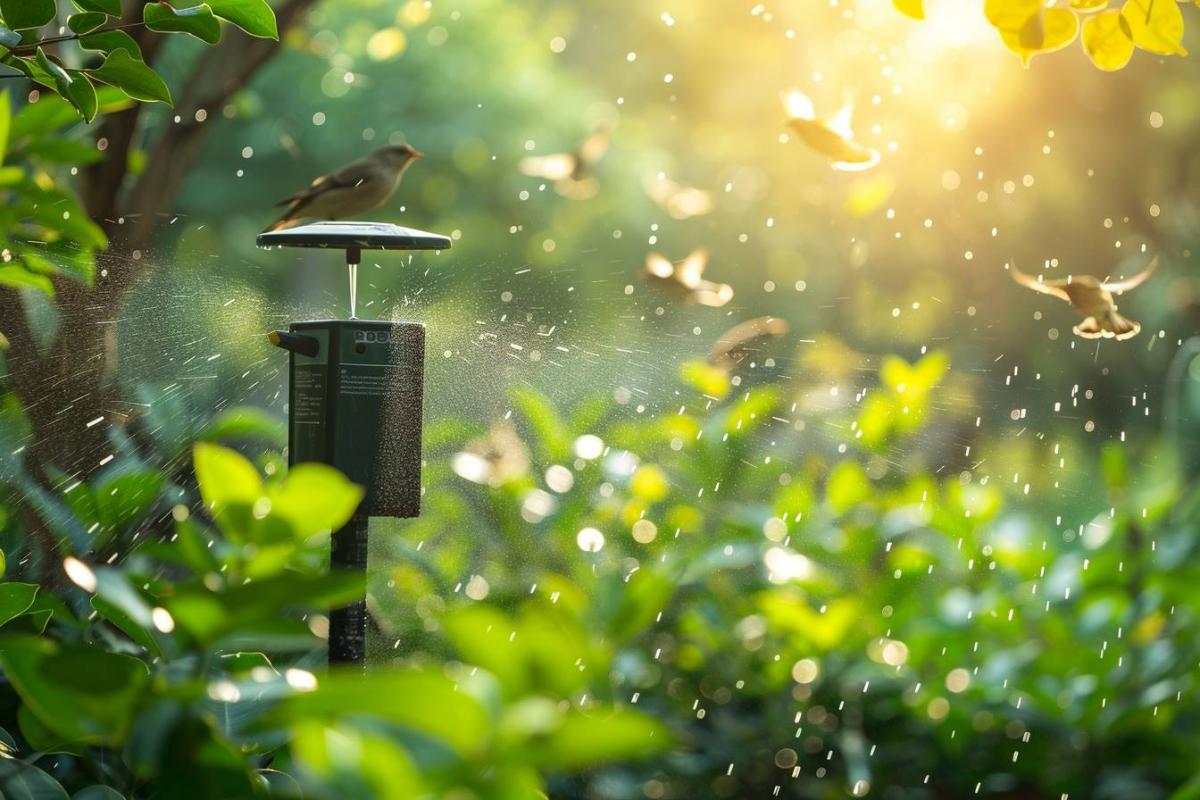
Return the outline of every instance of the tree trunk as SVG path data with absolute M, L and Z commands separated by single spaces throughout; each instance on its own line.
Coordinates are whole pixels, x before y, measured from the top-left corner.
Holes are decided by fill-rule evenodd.
M 62 277 L 56 277 L 54 302 L 60 321 L 50 345 L 42 349 L 32 331 L 19 291 L 0 286 L 0 319 L 11 346 L 5 356 L 9 376 L 34 431 L 25 451 L 32 475 L 45 479 L 43 468 L 49 464 L 77 479 L 88 479 L 101 467 L 109 453 L 108 426 L 123 419 L 115 403 L 119 391 L 112 378 L 116 360 L 116 325 L 127 293 L 149 262 L 136 257 L 153 242 L 161 215 L 173 206 L 201 151 L 209 130 L 221 120 L 220 110 L 278 50 L 279 41 L 253 38 L 227 24 L 222 43 L 206 50 L 176 96 L 175 112 L 181 122 L 167 126 L 153 147 L 144 172 L 127 188 L 129 156 L 139 133 L 142 103 L 107 117 L 97 130 L 97 139 L 105 139 L 104 159 L 83 169 L 79 189 L 84 206 L 109 237 L 109 251 L 98 254 L 95 282 L 91 288 Z M 305 15 L 315 0 L 288 0 L 275 10 L 281 37 Z M 147 62 L 152 62 L 165 37 L 139 28 L 137 36 Z M 142 0 L 127 0 L 124 21 L 140 20 Z M 204 109 L 211 121 L 198 121 L 196 111 Z

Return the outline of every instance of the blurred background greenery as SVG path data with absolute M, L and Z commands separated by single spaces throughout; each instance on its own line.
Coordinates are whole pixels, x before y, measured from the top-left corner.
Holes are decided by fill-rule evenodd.
M 1001 44 L 978 3 L 928 2 L 926 21 L 908 20 L 883 0 L 795 4 L 346 0 L 316 4 L 254 81 L 207 114 L 211 133 L 173 208 L 162 209 L 145 270 L 115 321 L 120 409 L 145 435 L 113 434 L 118 459 L 90 488 L 140 470 L 161 474 L 132 512 L 98 520 L 108 537 L 87 551 L 122 557 L 181 506 L 204 517 L 188 465 L 195 438 L 234 442 L 269 475 L 279 472 L 287 369 L 264 333 L 291 320 L 346 315 L 346 280 L 337 259 L 315 251 L 257 251 L 253 235 L 272 219 L 268 206 L 323 172 L 387 142 L 409 142 L 427 153 L 377 218 L 452 235 L 455 247 L 439 254 L 378 254 L 360 270 L 359 313 L 428 324 L 425 496 L 420 520 L 374 522 L 369 593 L 376 686 L 317 693 L 324 699 L 273 721 L 294 739 L 282 762 L 312 796 L 579 797 L 1200 798 L 1194 754 L 1200 705 L 1195 694 L 1200 352 L 1188 343 L 1200 319 L 1196 245 L 1200 183 L 1198 62 L 1138 52 L 1126 70 L 1101 73 L 1078 50 L 1036 56 L 1028 69 Z M 1132 274 L 1157 254 L 1160 272 L 1119 304 L 1144 330 L 1128 342 L 1078 340 L 1070 308 L 1012 284 L 1005 262 L 1048 276 Z M 870 171 L 838 172 L 789 132 L 779 95 L 799 86 L 824 114 L 852 99 L 857 138 L 882 154 Z M 611 131 L 592 198 L 570 198 L 518 168 L 523 157 L 575 150 L 598 127 Z M 370 696 L 443 691 L 396 676 L 438 676 L 472 688 L 455 732 L 430 723 L 439 710 L 375 709 L 385 722 L 327 721 L 339 704 L 370 715 Z M 677 260 L 707 248 L 707 277 L 733 286 L 734 299 L 719 309 L 686 304 L 642 279 L 649 251 Z M 711 345 L 733 324 L 765 314 L 787 320 L 791 333 L 759 343 L 731 369 L 702 365 Z M 218 741 L 262 743 L 227 715 L 242 702 L 211 676 L 204 713 Z M 197 62 L 200 42 L 170 41 L 155 65 L 173 87 Z M 30 435 L 10 395 L 0 454 L 11 477 Z M 665 180 L 708 193 L 712 209 L 691 216 L 653 197 Z M 20 551 L 29 484 L 11 479 L 5 552 Z M 171 108 L 147 110 L 145 140 L 176 123 Z M 30 318 L 51 330 L 54 309 L 30 294 Z M 158 575 L 152 552 L 128 557 L 133 575 Z M 216 520 L 233 542 L 264 543 Z M 311 651 L 289 648 L 299 667 L 314 663 Z M 44 517 L 60 505 L 34 497 Z

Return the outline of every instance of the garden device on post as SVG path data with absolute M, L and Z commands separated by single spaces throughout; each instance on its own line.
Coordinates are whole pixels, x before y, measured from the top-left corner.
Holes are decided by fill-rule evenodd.
M 362 222 L 322 222 L 258 235 L 258 246 L 315 247 L 345 251 L 351 286 L 351 319 L 293 322 L 287 331 L 271 332 L 270 342 L 290 352 L 288 421 L 289 427 L 289 464 L 320 462 L 333 466 L 365 489 L 365 496 L 351 521 L 331 538 L 331 567 L 366 572 L 369 517 L 417 517 L 420 509 L 421 433 L 425 331 L 422 323 L 360 320 L 355 317 L 355 280 L 362 249 L 441 250 L 452 246 L 448 237 L 384 223 Z M 365 598 L 330 614 L 329 657 L 330 663 L 363 663 L 365 659 L 366 610 Z

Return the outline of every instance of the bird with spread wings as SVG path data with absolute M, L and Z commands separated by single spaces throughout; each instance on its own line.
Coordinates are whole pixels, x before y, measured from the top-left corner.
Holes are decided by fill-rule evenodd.
M 1068 303 L 1086 319 L 1073 327 L 1073 332 L 1080 337 L 1092 339 L 1101 338 L 1130 339 L 1141 331 L 1141 324 L 1118 313 L 1114 297 L 1135 288 L 1144 282 L 1158 266 L 1158 260 L 1156 256 L 1143 271 L 1125 280 L 1112 282 L 1102 281 L 1091 275 L 1076 275 L 1049 281 L 1021 272 L 1013 262 L 1008 265 L 1011 276 L 1018 284 L 1038 292 L 1056 297 Z

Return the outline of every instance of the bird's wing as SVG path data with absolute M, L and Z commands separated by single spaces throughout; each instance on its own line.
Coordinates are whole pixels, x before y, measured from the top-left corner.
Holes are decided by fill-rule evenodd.
M 279 205 L 292 205 L 296 207 L 289 210 L 289 214 L 293 213 L 318 195 L 331 190 L 356 186 L 372 177 L 376 168 L 368 159 L 359 159 L 343 166 L 335 171 L 314 179 L 308 188 L 280 201 Z
M 669 279 L 673 276 L 675 269 L 672 263 L 661 254 L 653 252 L 647 255 L 645 270 L 646 274 L 655 278 L 662 279 Z
M 1014 262 L 1009 262 L 1009 271 L 1014 281 L 1021 285 L 1038 292 L 1050 295 L 1069 303 L 1070 297 L 1066 290 L 1062 288 L 1059 281 L 1045 282 L 1038 279 L 1019 270 Z
M 700 285 L 703 273 L 707 264 L 708 254 L 705 249 L 701 248 L 692 252 L 675 269 L 675 275 L 680 284 L 689 288 L 696 288 Z
M 1102 284 L 1102 288 L 1110 292 L 1119 293 L 1130 290 L 1138 286 L 1142 283 L 1154 272 L 1158 265 L 1158 259 L 1156 256 L 1143 271 L 1126 280 L 1115 282 L 1106 282 Z
M 734 296 L 733 288 L 727 284 L 701 280 L 699 285 L 690 290 L 687 298 L 689 302 L 708 307 L 721 307 L 727 304 Z
M 568 153 L 560 153 L 542 156 L 531 156 L 523 158 L 519 163 L 519 169 L 525 174 L 529 176 L 553 181 L 564 180 L 570 177 L 576 169 L 577 159 L 575 155 Z
M 598 161 L 605 153 L 608 147 L 610 139 L 609 131 L 605 128 L 599 128 L 594 131 L 584 140 L 579 149 L 579 159 L 586 164 L 592 164 Z

